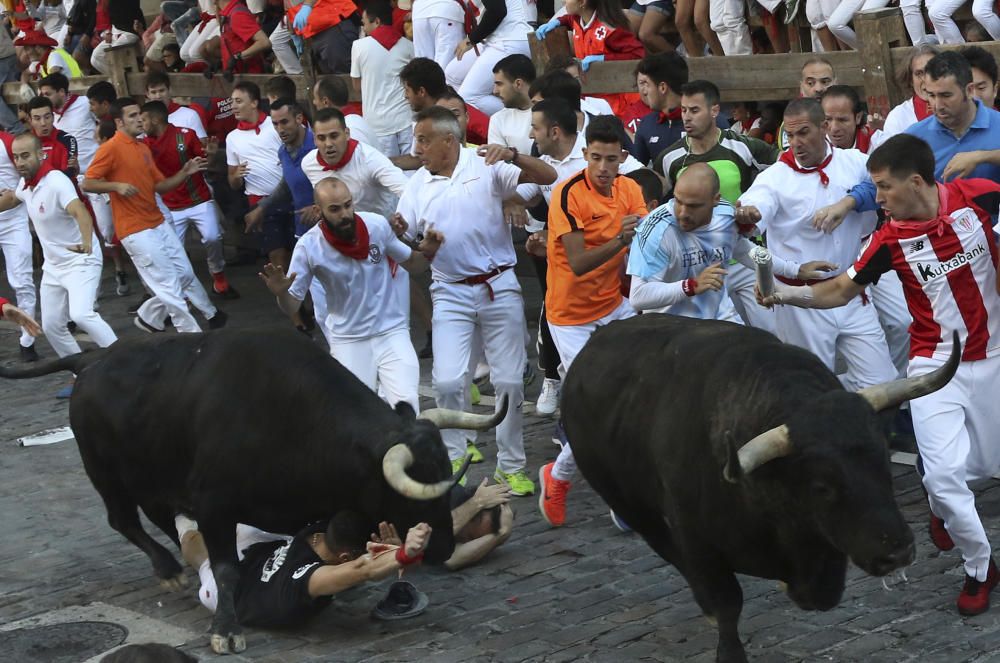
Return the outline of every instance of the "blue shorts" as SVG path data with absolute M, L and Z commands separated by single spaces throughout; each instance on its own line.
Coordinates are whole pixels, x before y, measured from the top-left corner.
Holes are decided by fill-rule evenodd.
M 669 17 L 673 16 L 675 12 L 672 0 L 656 0 L 646 5 L 642 5 L 637 2 L 633 3 L 629 10 L 634 13 L 641 15 L 645 14 L 647 10 L 652 10 Z

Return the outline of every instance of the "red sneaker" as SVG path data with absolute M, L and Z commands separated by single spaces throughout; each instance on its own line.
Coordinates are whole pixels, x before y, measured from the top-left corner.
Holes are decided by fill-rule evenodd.
M 936 547 L 942 551 L 948 551 L 954 549 L 954 543 L 945 527 L 945 523 L 943 519 L 939 518 L 932 513 L 930 519 L 929 531 L 931 540 Z
M 989 608 L 989 594 L 997 585 L 1000 580 L 1000 572 L 991 557 L 986 581 L 979 581 L 967 574 L 964 585 L 957 602 L 958 612 L 965 616 L 974 616 L 986 612 Z
M 224 273 L 225 272 L 220 272 L 212 274 L 213 282 L 213 292 L 218 295 L 226 299 L 235 299 L 240 297 L 239 293 L 229 283 Z
M 554 478 L 551 473 L 555 463 L 549 463 L 539 469 L 539 481 L 541 485 L 539 500 L 539 506 L 542 517 L 553 527 L 558 527 L 563 525 L 565 521 L 565 500 L 572 483 L 565 481 Z

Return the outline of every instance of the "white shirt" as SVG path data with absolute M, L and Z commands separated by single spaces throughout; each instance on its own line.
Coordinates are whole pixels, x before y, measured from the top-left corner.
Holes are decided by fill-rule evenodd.
M 610 105 L 605 99 L 594 97 L 585 97 L 581 97 L 581 111 L 587 114 L 594 115 L 615 115 Z
M 870 151 L 874 151 L 877 147 L 890 138 L 902 133 L 912 125 L 919 121 L 914 110 L 914 96 L 891 109 L 887 115 L 882 129 L 873 135 L 871 141 Z M 926 103 L 922 99 L 919 103 Z
M 450 20 L 464 26 L 464 13 L 462 7 L 454 0 L 416 0 L 412 6 L 412 20 L 436 18 L 441 18 Z
M 259 134 L 254 130 L 234 130 L 226 138 L 227 165 L 234 167 L 245 162 L 249 164 L 249 171 L 245 177 L 245 191 L 246 195 L 266 196 L 272 194 L 282 179 L 282 171 L 277 150 L 282 148 L 281 140 L 269 119 L 265 118 L 259 129 Z
M 505 108 L 490 116 L 488 134 L 488 143 L 497 144 L 515 148 L 521 153 L 529 156 L 533 140 L 530 137 L 532 113 L 530 107 L 527 109 Z
M 79 226 L 73 216 L 66 211 L 68 205 L 79 198 L 75 186 L 65 174 L 57 170 L 51 170 L 32 188 L 27 188 L 23 178 L 15 190 L 15 195 L 23 204 L 32 222 L 41 245 L 44 257 L 43 271 L 82 265 L 102 264 L 99 242 L 92 231 L 90 255 L 71 252 L 68 247 L 80 245 L 82 241 Z
M 46 72 L 49 74 L 54 73 L 54 68 L 59 68 L 61 73 L 70 78 L 70 73 L 72 70 L 65 57 L 58 50 L 52 50 L 47 59 L 45 65 Z
M 369 255 L 365 260 L 359 260 L 346 256 L 328 243 L 319 224 L 308 230 L 298 241 L 293 251 L 289 271 L 297 275 L 288 293 L 300 301 L 304 299 L 314 278 L 322 284 L 326 296 L 328 316 L 325 322 L 327 329 L 333 337 L 345 339 L 367 338 L 409 326 L 408 273 L 400 267 L 391 268 L 387 256 L 399 263 L 408 260 L 412 250 L 395 236 L 387 220 L 379 214 L 358 213 L 369 231 Z M 398 296 L 405 291 L 406 298 Z
M 345 183 L 352 195 L 355 209 L 360 212 L 371 212 L 388 217 L 395 211 L 397 199 L 402 193 L 407 183 L 407 176 L 378 150 L 360 141 L 350 160 L 339 169 L 329 169 L 319 162 L 319 150 L 314 149 L 303 158 L 301 168 L 314 187 L 322 180 L 328 177 L 336 177 Z
M 87 97 L 80 95 L 68 95 L 61 109 L 54 110 L 54 127 L 74 137 L 77 142 L 79 164 L 81 173 L 85 173 L 96 153 L 98 146 L 96 137 L 97 121 L 91 112 Z
M 180 128 L 186 128 L 194 131 L 197 137 L 201 140 L 207 139 L 207 134 L 200 115 L 194 109 L 185 106 L 181 106 L 168 114 L 168 123 Z M 264 121 L 269 123 L 269 120 Z
M 486 45 L 506 50 L 505 42 L 520 42 L 527 43 L 527 33 L 533 31 L 529 23 L 530 17 L 526 0 L 505 0 L 507 11 L 499 26 L 487 37 L 482 41 Z
M 351 78 L 360 79 L 365 121 L 378 136 L 386 136 L 408 129 L 412 120 L 412 112 L 405 98 L 399 74 L 402 69 L 414 56 L 413 42 L 402 37 L 388 51 L 372 37 L 365 37 L 354 42 L 351 51 Z
M 832 277 L 847 269 L 858 256 L 862 238 L 873 233 L 877 219 L 875 212 L 850 213 L 831 234 L 813 228 L 812 221 L 816 210 L 844 199 L 850 189 L 867 177 L 867 155 L 853 149 L 845 150 L 833 148 L 834 154 L 832 160 L 824 169 L 829 179 L 829 186 L 823 186 L 818 173 L 799 173 L 780 161 L 759 174 L 753 184 L 739 199 L 742 206 L 755 206 L 761 214 L 760 229 L 767 232 L 768 247 L 772 252 L 791 262 L 799 264 L 816 260 L 823 260 L 838 264 L 838 269 L 827 274 Z
M 521 171 L 516 166 L 500 162 L 489 167 L 473 148 L 461 148 L 458 162 L 451 177 L 433 175 L 423 166 L 408 181 L 399 202 L 398 211 L 409 225 L 407 235 L 413 238 L 431 226 L 442 233 L 445 239 L 432 262 L 432 276 L 436 281 L 453 282 L 488 273 L 502 266 L 513 266 L 516 262 L 510 227 L 503 218 L 502 202 L 515 193 Z
M 350 133 L 350 137 L 377 149 L 380 145 L 375 133 L 364 118 L 360 115 L 351 113 L 353 114 L 345 115 L 345 124 Z

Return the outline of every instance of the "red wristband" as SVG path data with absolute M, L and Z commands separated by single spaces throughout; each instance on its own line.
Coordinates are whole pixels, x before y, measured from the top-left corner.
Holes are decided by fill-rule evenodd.
M 395 555 L 396 561 L 400 563 L 401 566 L 408 566 L 420 562 L 424 556 L 422 552 L 412 558 L 408 557 L 405 551 L 405 546 L 400 546 L 397 550 Z
M 697 280 L 693 278 L 689 278 L 682 282 L 682 289 L 685 295 L 689 297 L 696 295 Z

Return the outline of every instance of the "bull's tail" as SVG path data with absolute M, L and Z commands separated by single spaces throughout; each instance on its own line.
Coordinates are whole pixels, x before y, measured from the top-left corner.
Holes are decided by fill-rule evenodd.
M 21 379 L 39 377 L 62 371 L 70 371 L 77 374 L 84 368 L 104 355 L 103 349 L 95 351 L 70 355 L 59 359 L 34 363 L 27 366 L 8 366 L 0 365 L 0 377 L 10 379 Z

